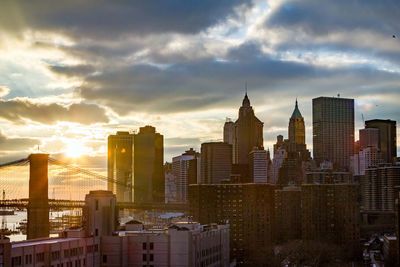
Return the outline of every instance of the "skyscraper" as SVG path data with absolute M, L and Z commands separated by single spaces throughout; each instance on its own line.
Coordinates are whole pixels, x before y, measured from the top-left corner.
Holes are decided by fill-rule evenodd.
M 363 129 L 360 129 L 359 132 L 359 150 L 362 150 L 368 147 L 374 147 L 379 148 L 379 129 L 377 128 L 367 128 Z M 358 153 L 358 151 L 355 151 L 355 153 Z
M 139 133 L 134 136 L 134 195 L 134 202 L 165 202 L 165 185 L 163 163 L 163 136 L 156 132 L 155 128 L 151 126 L 140 127 Z
M 133 160 L 133 151 L 134 135 L 127 132 L 123 132 L 119 131 L 116 135 L 112 135 L 108 136 L 108 180 L 109 178 L 108 186 L 108 190 L 116 193 L 117 201 L 124 202 L 131 202 L 133 193 L 132 188 Z
M 177 200 L 180 202 L 186 202 L 188 193 L 188 184 L 197 184 L 198 169 L 200 158 L 200 153 L 196 152 L 192 148 L 179 156 L 174 157 L 172 160 L 172 172 L 175 177 L 177 182 L 176 186 L 177 192 Z
M 256 149 L 252 151 L 251 151 L 249 155 L 249 172 L 250 178 L 252 183 L 267 183 L 267 176 L 268 166 L 267 151 L 265 150 L 260 150 Z
M 350 99 L 331 97 L 320 97 L 313 99 L 313 149 L 314 159 L 318 165 L 325 160 L 332 162 L 335 169 L 348 169 L 350 165 L 350 156 L 352 156 L 354 152 L 354 99 Z
M 235 122 L 237 130 L 236 129 L 237 151 L 237 162 L 233 163 L 242 164 L 248 164 L 249 160 L 249 154 L 253 149 L 255 147 L 259 149 L 263 149 L 263 123 L 255 116 L 254 111 L 251 105 L 248 97 L 246 93 L 241 106 L 239 110 L 239 116 L 236 122 Z
M 201 184 L 214 184 L 219 183 L 222 181 L 226 181 L 230 180 L 231 171 L 232 165 L 231 161 L 232 155 L 232 147 L 230 144 L 223 142 L 210 142 L 206 143 L 201 143 Z
M 305 144 L 305 128 L 304 119 L 301 114 L 298 108 L 298 103 L 296 98 L 295 107 L 295 108 L 289 121 L 289 125 L 288 129 L 289 135 L 289 142 L 299 144 Z
M 278 135 L 276 144 L 274 144 L 274 149 L 275 153 L 274 157 L 280 157 L 279 153 L 285 150 L 284 156 L 276 172 L 275 181 L 282 185 L 293 184 L 291 183 L 301 184 L 303 175 L 302 166 L 304 161 L 305 162 L 311 159 L 310 154 L 305 142 L 305 126 L 304 119 L 301 114 L 298 105 L 297 98 L 296 101 L 294 110 L 289 120 L 288 133 L 290 139 L 283 139 L 283 135 Z
M 375 119 L 373 120 L 369 120 L 365 122 L 365 126 L 368 130 L 368 128 L 375 128 L 379 130 L 379 138 L 378 147 L 382 155 L 384 162 L 392 162 L 393 158 L 397 156 L 396 137 L 396 121 Z
M 227 143 L 232 145 L 232 163 L 238 162 L 237 161 L 237 151 L 236 144 L 237 146 L 236 137 L 236 126 L 234 122 L 229 118 L 227 118 L 225 124 L 224 123 L 223 137 L 223 141 Z

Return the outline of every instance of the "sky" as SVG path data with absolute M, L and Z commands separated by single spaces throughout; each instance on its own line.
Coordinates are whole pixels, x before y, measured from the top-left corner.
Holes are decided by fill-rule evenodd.
M 249 98 L 257 116 L 264 124 L 264 146 L 271 149 L 277 135 L 287 136 L 287 125 L 297 97 L 300 110 L 305 120 L 307 145 L 312 150 L 312 98 L 323 96 L 338 96 L 355 99 L 356 139 L 365 119 L 389 119 L 400 121 L 400 1 L 346 0 L 322 1 L 312 0 L 293 1 L 281 0 L 260 1 L 212 0 L 195 1 L 187 0 L 130 1 L 76 0 L 60 1 L 40 0 L 36 1 L 2 0 L 0 22 L 0 163 L 25 157 L 30 153 L 40 150 L 86 166 L 106 166 L 107 136 L 118 131 L 134 131 L 145 125 L 153 125 L 164 137 L 164 157 L 166 161 L 192 147 L 199 151 L 201 142 L 222 140 L 223 125 L 227 117 L 236 119 L 244 94 L 244 85 L 247 81 Z

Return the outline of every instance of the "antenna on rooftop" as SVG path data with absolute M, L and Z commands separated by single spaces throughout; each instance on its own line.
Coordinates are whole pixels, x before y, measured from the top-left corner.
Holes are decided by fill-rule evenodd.
M 340 98 L 340 93 L 339 94 L 338 92 L 337 97 Z

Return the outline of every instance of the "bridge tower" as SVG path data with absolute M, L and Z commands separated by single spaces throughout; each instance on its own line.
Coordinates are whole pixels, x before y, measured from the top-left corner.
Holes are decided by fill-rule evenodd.
M 29 190 L 28 217 L 27 234 L 27 239 L 44 238 L 49 237 L 49 215 L 48 192 L 48 161 L 49 155 L 47 154 L 38 153 L 29 155 L 30 167 Z

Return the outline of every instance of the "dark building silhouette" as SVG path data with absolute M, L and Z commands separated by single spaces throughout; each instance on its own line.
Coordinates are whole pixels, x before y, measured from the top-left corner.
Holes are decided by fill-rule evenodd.
M 396 141 L 397 137 L 396 130 L 396 121 L 388 120 L 383 120 L 376 119 L 372 120 L 365 121 L 365 128 L 367 129 L 371 128 L 375 128 L 379 130 L 378 138 L 378 147 L 382 155 L 384 162 L 392 162 L 395 157 L 397 157 L 397 145 Z
M 282 185 L 295 184 L 301 184 L 302 182 L 303 174 L 302 163 L 311 159 L 310 153 L 305 142 L 305 125 L 304 120 L 298 107 L 298 103 L 296 98 L 294 110 L 289 120 L 288 133 L 290 139 L 283 139 L 283 135 L 278 135 L 276 144 L 274 144 L 274 159 L 279 149 L 280 149 L 285 151 L 285 155 L 278 172 L 278 176 L 270 180 L 273 180 L 277 179 L 277 183 Z
M 313 99 L 313 149 L 314 159 L 318 165 L 324 161 L 328 161 L 332 162 L 335 169 L 349 169 L 350 165 L 350 158 L 354 153 L 354 99 L 350 99 L 331 97 L 319 97 Z
M 228 143 L 232 145 L 232 162 L 234 165 L 234 175 L 240 176 L 240 182 L 251 182 L 251 178 L 249 172 L 249 153 L 255 149 L 263 150 L 263 123 L 255 115 L 246 91 L 245 97 L 242 102 L 242 105 L 239 110 L 239 118 L 233 123 L 229 118 L 224 125 L 224 142 Z
M 29 189 L 29 199 L 27 213 L 28 220 L 27 231 L 27 239 L 45 238 L 49 236 L 50 231 L 49 220 L 48 189 L 48 154 L 32 154 L 29 156 L 30 166 Z
M 219 183 L 223 181 L 228 181 L 230 180 L 232 165 L 231 161 L 232 155 L 232 145 L 224 142 L 210 142 L 206 143 L 201 143 L 201 178 L 200 182 L 203 184 L 212 184 Z
M 117 201 L 122 202 L 131 202 L 133 195 L 132 187 L 133 168 L 134 164 L 133 160 L 133 156 L 134 134 L 129 134 L 129 132 L 125 132 L 119 131 L 116 135 L 112 135 L 108 136 L 108 180 L 109 178 L 108 186 L 108 190 L 116 193 Z
M 272 251 L 274 239 L 274 192 L 276 186 L 269 184 L 249 184 L 242 183 L 238 184 L 213 184 L 189 185 L 189 200 L 190 212 L 194 220 L 202 223 L 208 223 L 225 222 L 229 219 L 230 227 L 230 239 L 231 259 L 236 259 L 238 263 L 244 266 L 260 266 L 269 260 L 268 253 Z
M 321 185 L 307 184 L 301 186 L 301 208 L 302 212 L 301 216 L 302 226 L 302 240 L 308 240 L 321 241 L 338 245 L 350 253 L 358 253 L 360 234 L 360 217 L 359 188 L 358 184 L 327 184 Z
M 374 147 L 379 148 L 379 128 L 366 128 L 364 129 L 360 129 L 359 132 L 359 145 L 358 149 L 355 149 L 355 153 L 356 155 L 359 151 L 369 147 Z
M 285 243 L 291 240 L 297 240 L 301 239 L 301 187 L 289 186 L 282 189 L 275 190 L 275 225 L 276 241 L 279 243 Z
M 248 156 L 255 146 L 259 149 L 263 149 L 263 123 L 255 116 L 254 111 L 251 105 L 246 92 L 246 94 L 239 110 L 239 116 L 236 122 L 236 130 L 237 138 L 236 136 L 237 144 L 237 162 L 234 163 L 243 164 L 248 164 L 249 160 Z
M 139 133 L 134 136 L 134 174 L 133 178 L 134 192 L 134 202 L 165 202 L 165 184 L 163 164 L 163 136 L 156 132 L 155 128 L 151 126 L 140 127 Z

